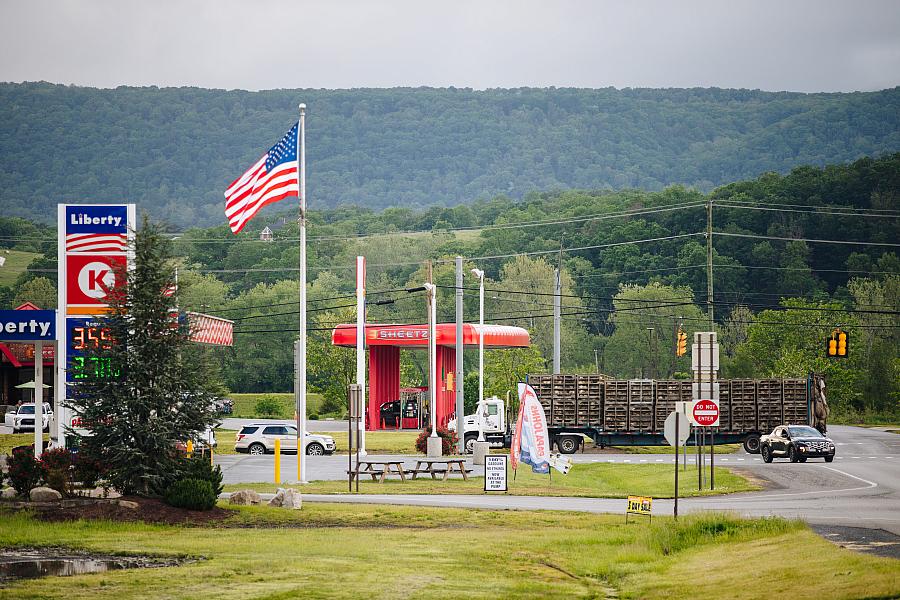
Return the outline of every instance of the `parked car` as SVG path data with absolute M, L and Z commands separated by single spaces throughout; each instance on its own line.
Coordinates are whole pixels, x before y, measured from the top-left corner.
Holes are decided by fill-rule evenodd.
M 258 455 L 275 452 L 275 439 L 280 439 L 282 451 L 288 453 L 297 453 L 297 427 L 292 424 L 266 423 L 253 423 L 242 428 L 236 437 L 235 446 L 236 452 Z M 306 432 L 306 455 L 331 455 L 335 450 L 335 440 L 329 436 L 313 434 Z
M 4 418 L 4 426 L 12 428 L 14 434 L 24 431 L 34 431 L 35 417 L 35 403 L 22 403 L 16 411 L 7 412 Z M 53 411 L 49 403 L 45 402 L 42 409 L 42 431 L 49 431 L 50 416 Z
M 400 411 L 400 401 L 390 401 L 382 404 L 380 408 L 380 419 L 384 427 L 397 427 L 399 423 Z
M 775 428 L 771 434 L 764 436 L 760 439 L 760 450 L 763 460 L 770 464 L 775 457 L 786 457 L 792 462 L 806 462 L 808 458 L 822 457 L 827 462 L 833 462 L 835 454 L 835 445 L 831 439 L 826 437 L 815 428 L 804 425 L 783 425 Z

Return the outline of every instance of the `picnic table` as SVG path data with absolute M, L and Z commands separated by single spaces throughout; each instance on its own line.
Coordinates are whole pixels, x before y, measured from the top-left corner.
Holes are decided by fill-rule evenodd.
M 385 482 L 385 477 L 389 474 L 398 474 L 402 481 L 406 481 L 406 472 L 403 466 L 404 460 L 360 460 L 355 469 L 347 472 L 351 478 L 369 475 L 372 477 L 372 482 L 377 480 L 381 483 Z
M 465 468 L 465 459 L 435 459 L 428 458 L 417 460 L 416 467 L 412 471 L 414 481 L 419 474 L 430 474 L 433 480 L 436 479 L 436 475 L 442 474 L 442 481 L 446 481 L 451 472 L 456 472 L 462 475 L 464 480 L 468 480 L 467 473 L 472 471 Z

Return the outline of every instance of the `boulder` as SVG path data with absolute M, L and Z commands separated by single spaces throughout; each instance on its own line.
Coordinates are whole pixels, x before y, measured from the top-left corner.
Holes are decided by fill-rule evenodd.
M 0 498 L 5 499 L 14 499 L 17 495 L 15 488 L 7 487 L 0 491 Z
M 37 487 L 30 490 L 30 494 L 29 497 L 32 502 L 48 502 L 57 501 L 62 499 L 62 494 L 56 490 L 46 487 Z
M 232 492 L 229 499 L 229 504 L 240 505 L 259 505 L 261 502 L 261 497 L 256 491 L 248 489 Z
M 283 503 L 285 492 L 284 488 L 278 488 L 274 496 L 268 503 L 269 506 L 277 507 L 281 507 Z
M 139 508 L 139 504 L 137 502 L 125 500 L 118 500 L 117 503 L 119 506 L 128 509 L 135 510 Z
M 301 493 L 298 491 L 290 488 L 285 490 L 281 507 L 299 510 L 302 506 L 302 500 Z

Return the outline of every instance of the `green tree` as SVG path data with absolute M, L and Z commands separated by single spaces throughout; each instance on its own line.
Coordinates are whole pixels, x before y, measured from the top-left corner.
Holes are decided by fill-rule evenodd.
M 171 243 L 163 237 L 160 226 L 150 223 L 145 216 L 133 244 L 135 268 L 117 273 L 121 285 L 110 294 L 110 312 L 99 320 L 100 327 L 108 328 L 111 342 L 86 349 L 83 363 L 73 365 L 74 380 L 72 409 L 90 430 L 90 435 L 82 436 L 79 444 L 89 455 L 98 457 L 108 468 L 106 476 L 114 488 L 124 494 L 160 495 L 179 474 L 180 465 L 174 445 L 203 431 L 216 419 L 212 403 L 219 389 L 213 375 L 216 371 L 202 348 L 190 345 L 186 326 L 173 322 L 174 299 L 163 292 L 174 282 Z
M 54 282 L 47 278 L 43 277 L 37 277 L 27 281 L 17 289 L 13 302 L 14 306 L 18 306 L 26 302 L 30 302 L 36 305 L 42 309 L 54 309 L 57 305 L 57 291 Z
M 484 382 L 485 390 L 485 397 L 496 396 L 504 399 L 508 391 L 512 398 L 517 398 L 517 383 L 526 381 L 528 374 L 546 373 L 546 363 L 539 350 L 535 346 L 525 348 L 485 350 Z M 477 394 L 477 377 L 474 385 Z

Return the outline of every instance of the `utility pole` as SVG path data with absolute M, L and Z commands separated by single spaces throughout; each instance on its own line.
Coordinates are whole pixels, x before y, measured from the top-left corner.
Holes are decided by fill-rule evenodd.
M 560 357 L 561 353 L 560 349 L 561 325 L 561 281 L 562 259 L 562 243 L 561 241 L 558 262 L 558 266 L 555 272 L 555 283 L 553 303 L 553 365 L 553 374 L 560 374 Z
M 461 456 L 465 452 L 464 429 L 464 391 L 463 387 L 464 377 L 464 366 L 463 353 L 464 349 L 463 338 L 463 260 L 462 256 L 457 256 L 455 261 L 456 271 L 456 380 L 455 395 L 457 432 L 458 440 L 458 452 Z
M 709 326 L 709 330 L 713 331 L 714 319 L 713 292 L 713 234 L 712 230 L 713 208 L 712 200 L 710 198 L 707 203 L 707 229 L 706 233 L 707 243 L 707 306 Z

